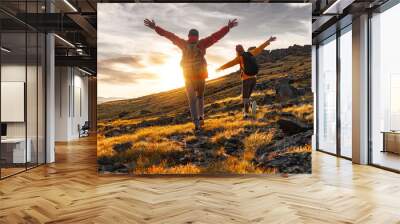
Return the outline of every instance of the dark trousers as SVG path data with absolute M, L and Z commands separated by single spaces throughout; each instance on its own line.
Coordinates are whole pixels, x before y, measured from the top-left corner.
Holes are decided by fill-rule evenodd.
M 251 78 L 244 80 L 243 79 L 242 86 L 242 96 L 244 108 L 246 113 L 248 113 L 249 112 L 250 100 L 251 95 L 256 85 L 256 78 L 254 77 L 255 78 Z

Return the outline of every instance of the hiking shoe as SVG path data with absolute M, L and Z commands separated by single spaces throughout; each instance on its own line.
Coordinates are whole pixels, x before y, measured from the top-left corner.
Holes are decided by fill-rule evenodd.
M 195 129 L 194 128 L 195 132 L 198 131 L 200 131 L 202 129 L 200 120 L 196 120 L 194 121 Z
M 201 135 L 203 134 L 203 130 L 201 126 L 196 126 L 194 130 L 194 133 L 196 136 Z
M 200 126 L 203 126 L 204 124 L 204 118 L 202 117 L 201 116 L 199 120 Z
M 198 136 L 203 134 L 203 130 L 200 128 L 195 128 L 193 132 L 194 132 L 194 135 Z
M 244 111 L 246 110 L 243 110 L 243 119 L 247 119 L 251 116 L 248 115 L 250 114 Z
M 253 117 L 256 117 L 257 111 L 257 105 L 256 101 L 253 101 L 250 103 L 251 107 L 251 113 Z

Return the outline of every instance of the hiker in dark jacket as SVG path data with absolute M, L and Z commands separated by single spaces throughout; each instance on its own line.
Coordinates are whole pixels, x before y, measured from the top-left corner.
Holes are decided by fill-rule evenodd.
M 250 99 L 251 95 L 256 84 L 256 76 L 258 72 L 258 66 L 256 61 L 255 56 L 259 55 L 270 43 L 276 40 L 276 37 L 271 37 L 259 46 L 247 52 L 245 52 L 242 45 L 236 45 L 236 58 L 228 62 L 217 69 L 218 72 L 231 67 L 238 64 L 240 65 L 240 73 L 242 81 L 242 96 L 244 108 L 243 110 L 245 119 L 249 116 L 250 108 L 250 103 L 251 105 L 253 117 L 256 113 L 256 105 L 255 101 L 251 103 Z
M 168 39 L 182 50 L 182 55 L 181 66 L 183 70 L 185 81 L 186 93 L 188 98 L 191 114 L 196 130 L 200 130 L 201 126 L 204 122 L 204 96 L 205 80 L 208 76 L 207 63 L 205 59 L 206 49 L 211 46 L 226 35 L 230 29 L 238 25 L 236 19 L 229 20 L 228 24 L 213 34 L 205 38 L 199 40 L 199 32 L 195 29 L 191 29 L 188 34 L 188 39 L 186 40 L 177 36 L 171 32 L 165 30 L 155 24 L 154 20 L 144 19 L 144 25 L 156 31 L 160 35 Z

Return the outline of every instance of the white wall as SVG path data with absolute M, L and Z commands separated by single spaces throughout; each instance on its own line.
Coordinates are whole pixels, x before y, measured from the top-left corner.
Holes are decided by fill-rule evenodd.
M 1 68 L 1 81 L 12 81 L 25 82 L 26 69 L 25 65 L 2 65 Z M 25 123 L 23 122 L 7 122 L 7 137 L 25 137 Z M 0 109 L 4 110 L 7 108 L 2 108 Z
M 25 65 L 7 64 L 1 66 L 1 81 L 6 82 L 26 82 L 25 78 L 26 74 L 26 68 L 28 73 L 29 74 L 36 73 L 36 67 L 31 66 L 25 67 Z M 7 122 L 7 133 L 8 137 L 25 137 L 25 122 Z M 27 100 L 28 106 L 36 108 L 36 88 L 27 88 L 27 95 L 28 99 Z M 34 122 L 34 124 L 28 124 L 28 129 L 31 127 L 36 130 L 36 121 L 37 117 L 36 113 L 28 113 L 27 116 L 28 122 Z M 32 80 L 28 75 L 29 81 L 29 86 L 36 86 L 36 80 Z M 2 110 L 6 110 L 8 108 L 2 108 Z M 34 102 L 34 104 L 30 103 Z M 30 112 L 32 111 L 27 111 Z
M 88 119 L 88 78 L 81 72 L 78 69 L 70 67 L 56 67 L 56 76 L 55 107 L 55 141 L 67 141 L 79 138 L 78 125 L 82 126 Z
M 68 112 L 69 105 L 68 100 L 69 102 L 69 94 L 68 96 L 70 81 L 69 68 L 65 67 L 56 67 L 55 70 L 55 114 L 54 112 L 55 118 L 55 141 L 67 141 L 68 139 L 69 126 L 68 124 L 69 110 Z
M 32 162 L 36 162 L 37 157 L 40 163 L 44 163 L 44 150 L 45 145 L 44 140 L 44 127 L 45 123 L 44 118 L 44 91 L 43 74 L 39 66 L 37 71 L 37 67 L 28 65 L 27 67 L 23 64 L 13 64 L 3 64 L 1 67 L 1 82 L 24 82 L 26 85 L 26 108 L 24 102 L 24 105 L 21 109 L 24 115 L 26 111 L 26 120 L 19 122 L 3 122 L 7 124 L 7 138 L 25 138 L 26 135 L 29 140 L 29 142 L 32 153 Z M 9 110 L 11 108 L 1 108 L 2 111 Z M 21 94 L 24 94 L 24 90 L 21 90 Z M 2 98 L 7 96 L 2 95 Z
M 88 121 L 88 78 L 86 77 L 81 76 L 81 73 L 78 74 L 80 75 L 76 75 L 76 71 L 75 69 L 74 81 L 73 86 L 74 84 L 74 96 L 72 96 L 74 100 L 73 104 L 74 106 L 72 109 L 72 116 L 71 125 L 72 129 L 71 131 L 71 135 L 75 137 L 79 137 L 78 126 L 78 125 L 82 126 L 85 122 L 86 121 Z

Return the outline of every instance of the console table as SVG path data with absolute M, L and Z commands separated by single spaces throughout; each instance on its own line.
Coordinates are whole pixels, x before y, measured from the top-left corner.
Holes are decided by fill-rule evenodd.
M 398 154 L 400 154 L 400 131 L 385 131 L 380 133 L 384 134 L 383 135 L 383 148 L 382 152 L 390 152 Z
M 31 150 L 31 146 L 32 142 L 30 138 L 27 139 L 23 138 L 8 138 L 4 139 L 1 139 L 1 159 L 5 160 L 6 163 L 19 164 L 29 162 L 31 162 L 31 156 L 32 158 Z M 26 151 L 25 148 L 25 139 L 27 143 Z

